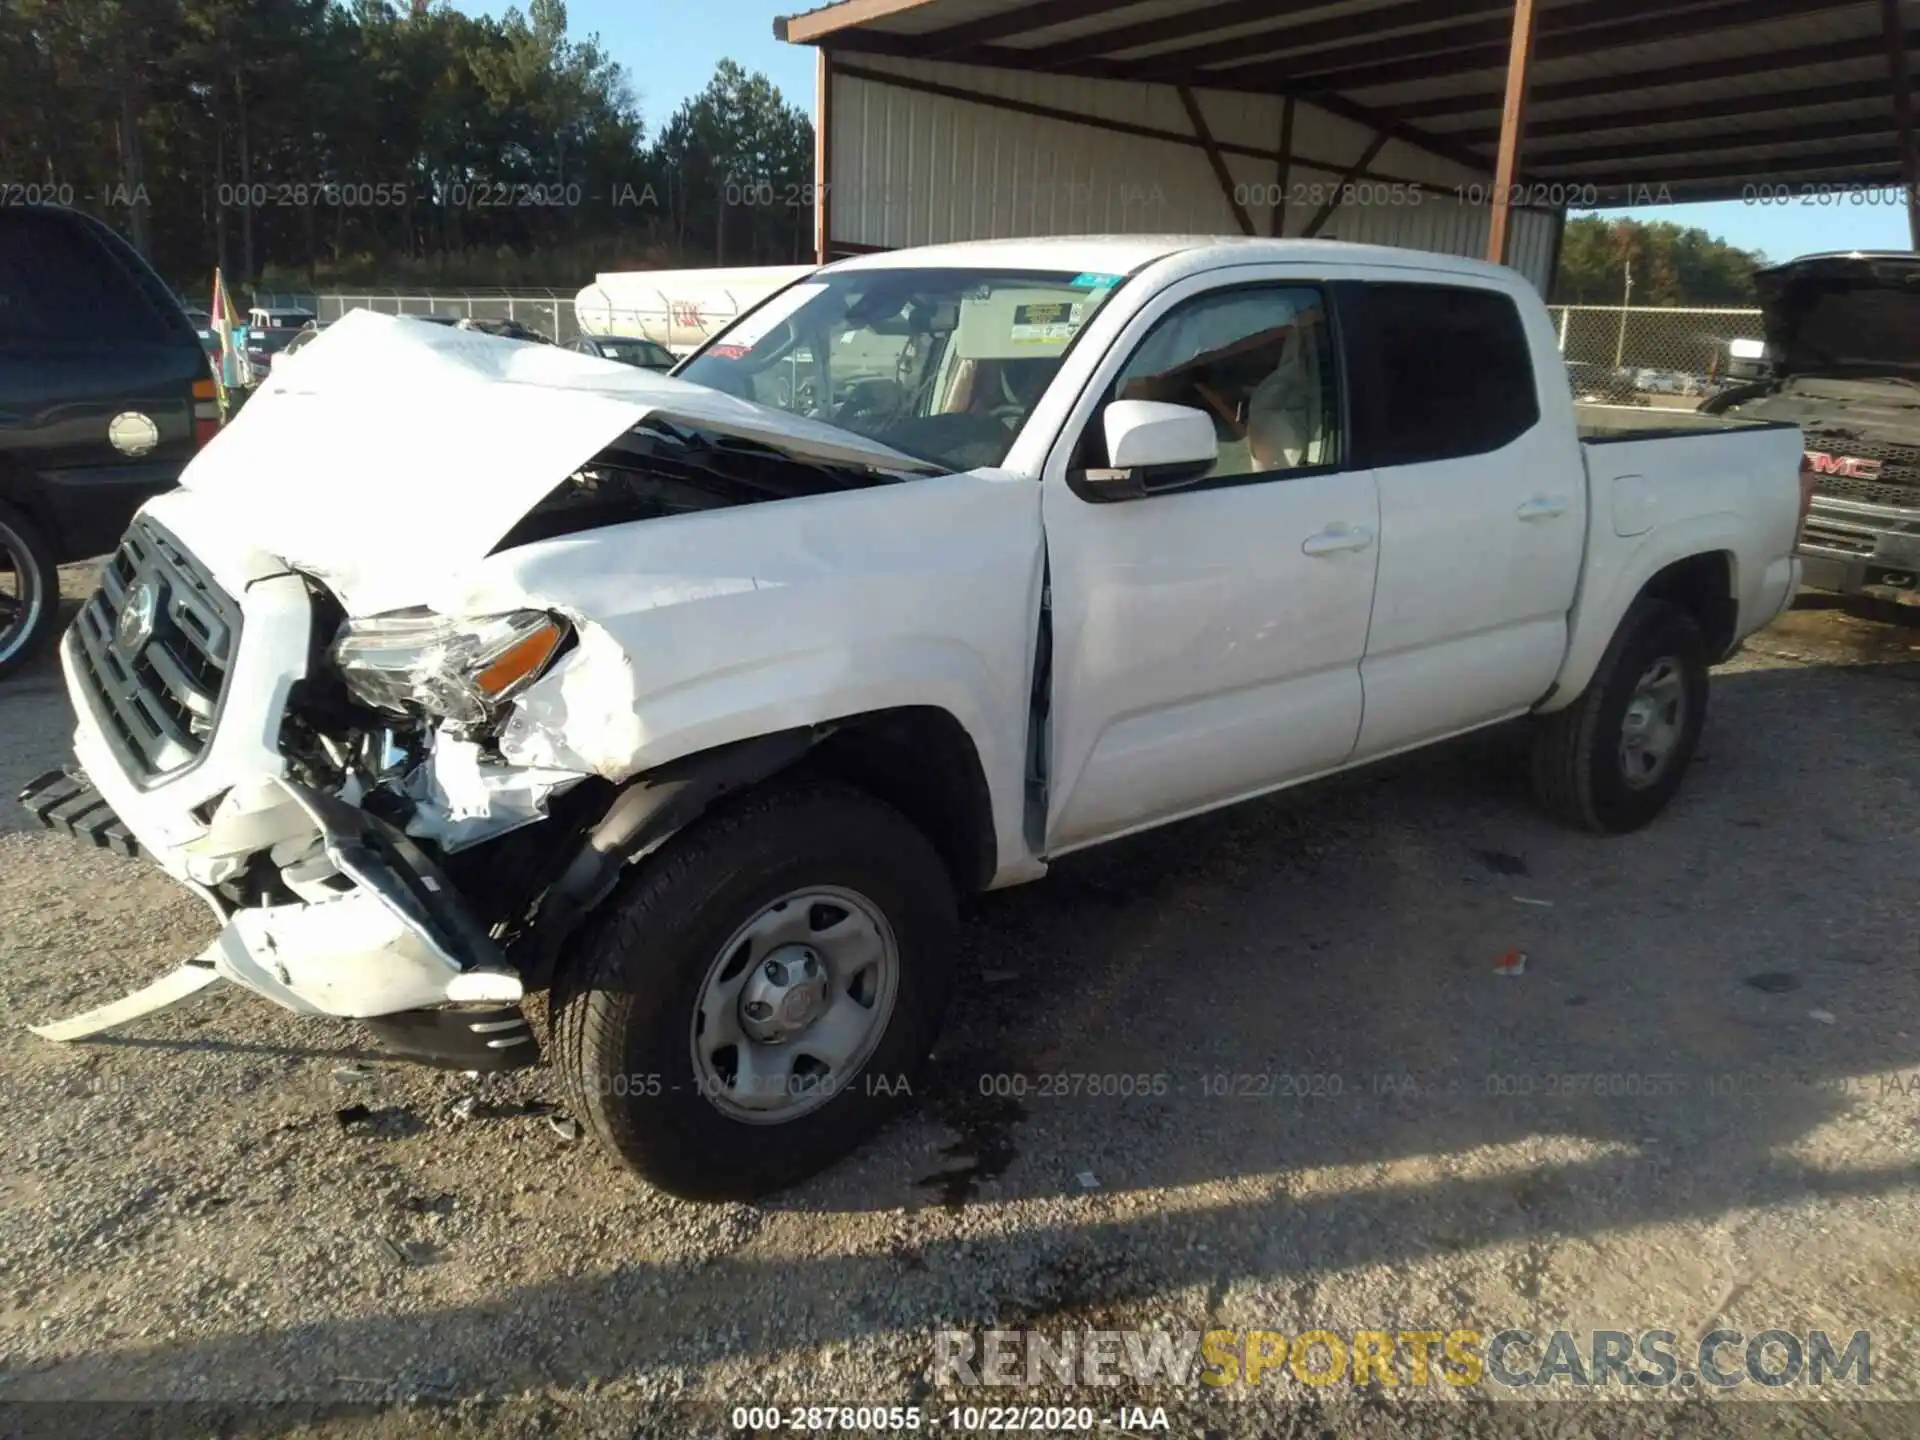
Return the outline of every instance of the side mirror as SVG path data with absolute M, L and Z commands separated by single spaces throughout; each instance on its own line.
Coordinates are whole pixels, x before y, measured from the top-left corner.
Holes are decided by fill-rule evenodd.
M 1189 485 L 1204 477 L 1218 459 L 1218 445 L 1213 418 L 1200 409 L 1157 401 L 1121 400 L 1108 404 L 1102 421 L 1110 468 L 1083 470 L 1072 475 L 1075 490 L 1088 500 L 1109 501 L 1140 498 Z

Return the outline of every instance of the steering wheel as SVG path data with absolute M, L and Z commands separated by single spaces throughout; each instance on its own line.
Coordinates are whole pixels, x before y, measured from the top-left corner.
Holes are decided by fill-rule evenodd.
M 1017 396 L 1009 382 L 1006 372 L 1003 368 L 998 373 L 996 379 L 1003 398 L 988 408 L 987 415 L 1010 430 L 1015 430 L 1023 423 L 1030 410 L 1030 405 Z

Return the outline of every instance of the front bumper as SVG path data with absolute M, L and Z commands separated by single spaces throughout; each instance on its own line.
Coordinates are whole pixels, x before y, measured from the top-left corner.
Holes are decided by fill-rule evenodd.
M 1902 603 L 1920 604 L 1920 510 L 1852 501 L 1815 494 L 1800 548 L 1803 584 L 1816 589 L 1851 594 L 1864 594 Z
M 522 982 L 473 919 L 448 878 L 401 833 L 353 807 L 288 781 L 256 789 L 255 800 L 273 802 L 217 812 L 208 837 L 277 837 L 267 848 L 290 887 L 326 897 L 301 903 L 230 910 L 198 884 L 225 922 L 214 942 L 186 968 L 202 971 L 199 984 L 160 982 L 146 993 L 154 1003 L 111 1006 L 75 1022 L 48 1028 L 52 1038 L 80 1038 L 170 1005 L 203 987 L 207 970 L 298 1013 L 363 1019 L 398 1056 L 469 1070 L 502 1070 L 537 1063 L 539 1051 L 520 1005 Z M 20 797 L 35 821 L 123 853 L 137 853 L 139 843 L 86 776 L 58 770 L 33 780 Z

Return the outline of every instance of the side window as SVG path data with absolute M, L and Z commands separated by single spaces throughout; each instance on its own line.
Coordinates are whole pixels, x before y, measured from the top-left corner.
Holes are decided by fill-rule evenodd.
M 1519 437 L 1540 420 L 1533 363 L 1520 313 L 1509 296 L 1493 290 L 1429 284 L 1369 283 L 1367 310 L 1377 387 L 1364 462 L 1383 467 L 1490 453 Z
M 1201 409 L 1213 419 L 1220 455 L 1207 479 L 1332 466 L 1340 461 L 1341 428 L 1331 330 L 1322 292 L 1310 287 L 1273 285 L 1214 292 L 1185 301 L 1160 318 L 1129 359 L 1084 431 L 1074 463 L 1091 468 L 1107 464 L 1103 422 L 1107 402 L 1123 399 L 1166 401 Z

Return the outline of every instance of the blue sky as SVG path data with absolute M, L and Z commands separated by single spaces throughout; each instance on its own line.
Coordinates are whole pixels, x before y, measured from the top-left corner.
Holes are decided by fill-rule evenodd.
M 811 48 L 780 43 L 772 35 L 773 16 L 813 8 L 820 0 L 771 3 L 767 0 L 568 0 L 569 30 L 577 38 L 597 31 L 605 48 L 627 71 L 651 131 L 659 126 L 685 98 L 703 89 L 719 59 L 731 57 L 749 70 L 763 71 L 791 102 L 812 111 L 815 57 Z M 1853 249 L 1905 249 L 1908 244 L 1905 210 L 1885 193 L 1877 204 L 1769 205 L 1729 202 L 1706 205 L 1658 206 L 1615 213 L 1703 228 L 1718 238 L 1779 260 L 1810 252 Z M 509 7 L 494 0 L 458 0 L 461 9 L 499 15 Z

